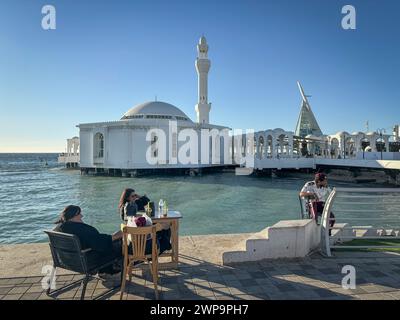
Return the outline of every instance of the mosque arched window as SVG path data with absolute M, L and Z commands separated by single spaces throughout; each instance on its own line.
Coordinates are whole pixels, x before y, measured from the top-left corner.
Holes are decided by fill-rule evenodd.
M 386 152 L 386 144 L 384 139 L 380 137 L 381 138 L 379 138 L 375 141 L 376 147 L 377 152 Z
M 273 156 L 273 149 L 274 151 L 273 140 L 274 140 L 272 136 L 273 135 L 268 135 L 267 137 L 266 148 L 267 156 L 268 158 L 272 158 Z
M 258 142 L 258 146 L 257 155 L 259 159 L 263 159 L 265 155 L 265 148 L 264 143 L 265 145 L 264 138 L 263 136 L 259 136 Z
M 104 137 L 102 133 L 96 133 L 96 135 L 94 137 L 94 157 L 97 158 L 103 158 L 104 156 Z

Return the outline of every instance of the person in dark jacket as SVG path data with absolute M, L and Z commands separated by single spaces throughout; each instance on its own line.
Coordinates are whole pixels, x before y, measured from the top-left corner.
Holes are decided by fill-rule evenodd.
M 69 205 L 63 210 L 59 219 L 56 223 L 57 225 L 55 231 L 76 235 L 80 241 L 82 249 L 87 249 L 89 248 L 93 250 L 91 258 L 95 261 L 103 261 L 114 258 L 122 258 L 122 232 L 119 231 L 111 235 L 101 233 L 94 227 L 84 223 L 82 219 L 83 217 L 81 208 L 79 206 Z M 101 270 L 100 273 L 114 274 L 120 271 L 119 266 L 110 266 Z

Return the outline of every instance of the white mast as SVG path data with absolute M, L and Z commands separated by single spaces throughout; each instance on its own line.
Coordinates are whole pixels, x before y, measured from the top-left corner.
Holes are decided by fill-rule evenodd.
M 309 111 L 311 109 L 306 95 L 305 94 L 303 88 L 300 83 L 301 82 L 297 81 L 298 86 L 302 97 L 303 101 Z

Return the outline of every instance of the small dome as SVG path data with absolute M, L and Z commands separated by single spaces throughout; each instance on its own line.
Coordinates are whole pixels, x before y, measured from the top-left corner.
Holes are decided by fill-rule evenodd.
M 154 101 L 150 102 L 146 102 L 138 105 L 132 108 L 125 113 L 121 119 L 122 120 L 129 119 L 142 118 L 165 119 L 170 119 L 188 121 L 192 122 L 188 116 L 178 108 L 168 103 L 163 102 L 159 101 Z
M 378 133 L 371 131 L 373 132 L 369 132 L 365 134 L 367 135 L 374 135 Z
M 339 135 L 340 136 L 347 135 L 351 135 L 347 132 L 345 131 L 340 131 L 336 133 L 337 137 Z
M 355 131 L 357 132 L 353 132 L 352 135 L 363 135 L 363 132 L 357 131 L 359 132 Z

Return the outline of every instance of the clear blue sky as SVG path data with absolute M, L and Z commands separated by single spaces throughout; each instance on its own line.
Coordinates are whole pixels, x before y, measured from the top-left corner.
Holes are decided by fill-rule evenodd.
M 307 94 L 312 95 L 310 103 L 324 133 L 333 133 L 340 130 L 352 131 L 365 129 L 365 121 L 369 120 L 371 130 L 390 127 L 399 122 L 400 82 L 400 1 L 394 0 L 337 0 L 286 0 L 176 1 L 172 0 L 98 1 L 41 1 L 1 0 L 0 5 L 0 152 L 22 151 L 64 151 L 65 139 L 78 134 L 77 124 L 119 119 L 125 111 L 136 104 L 157 98 L 179 107 L 194 120 L 197 94 L 197 77 L 194 66 L 197 40 L 204 33 L 209 43 L 209 54 L 212 64 L 209 76 L 209 99 L 212 103 L 210 122 L 237 128 L 252 128 L 256 130 L 280 127 L 294 131 L 301 100 L 295 81 L 301 80 Z M 45 32 L 41 27 L 41 7 L 46 4 L 55 5 L 57 12 L 57 30 Z M 357 12 L 357 31 L 341 29 L 341 7 L 346 4 L 355 5 Z

